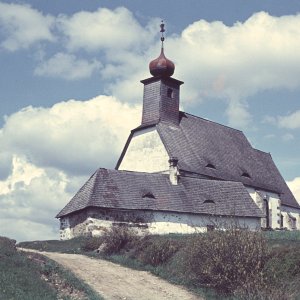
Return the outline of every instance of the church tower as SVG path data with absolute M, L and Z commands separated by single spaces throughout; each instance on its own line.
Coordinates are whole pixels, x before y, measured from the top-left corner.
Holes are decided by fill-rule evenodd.
M 175 67 L 174 63 L 164 55 L 164 23 L 160 24 L 161 30 L 161 52 L 159 57 L 150 62 L 149 69 L 152 77 L 141 81 L 144 85 L 143 102 L 142 125 L 154 124 L 160 121 L 168 122 L 177 125 L 179 124 L 179 111 L 180 85 L 184 83 L 171 77 L 174 73 Z

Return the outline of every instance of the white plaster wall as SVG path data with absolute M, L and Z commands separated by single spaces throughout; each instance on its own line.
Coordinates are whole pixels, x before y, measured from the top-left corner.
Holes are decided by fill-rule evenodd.
M 279 195 L 275 194 L 270 194 L 269 192 L 269 200 L 270 218 L 270 227 L 274 229 L 278 228 L 278 229 L 280 228 L 280 224 L 281 208 Z
M 120 165 L 118 169 L 120 170 L 124 170 L 142 172 L 147 172 L 151 173 L 156 172 L 160 172 L 168 170 L 169 168 L 168 162 L 169 158 L 168 154 L 161 140 L 156 128 L 147 128 L 141 131 L 135 132 L 128 147 L 126 152 Z
M 188 234 L 198 232 L 203 232 L 207 231 L 207 225 L 213 225 L 217 228 L 221 229 L 225 229 L 233 226 L 237 226 L 241 228 L 246 228 L 250 230 L 260 230 L 260 218 L 246 218 L 240 217 L 236 218 L 228 217 L 213 217 L 202 215 L 193 215 L 185 213 L 155 212 L 153 222 L 149 226 L 149 232 L 153 234 L 183 233 Z
M 288 215 L 288 213 L 294 217 L 295 219 L 296 217 L 296 229 L 299 230 L 300 230 L 300 210 L 298 209 L 286 206 L 282 206 L 283 222 L 283 227 L 288 228 L 286 229 L 292 230 L 290 219 L 290 218 Z
M 251 230 L 260 230 L 260 218 L 246 218 L 238 217 L 240 218 L 224 217 L 211 217 L 203 215 L 193 215 L 185 213 L 157 212 L 143 212 L 140 212 L 141 216 L 151 218 L 151 222 L 144 223 L 122 222 L 117 222 L 110 217 L 103 219 L 93 218 L 89 217 L 82 223 L 78 224 L 73 228 L 68 227 L 64 228 L 61 228 L 61 239 L 63 240 L 82 235 L 100 236 L 114 224 L 120 224 L 125 223 L 134 228 L 138 229 L 140 233 L 161 234 L 177 233 L 184 234 L 188 234 L 207 231 L 207 226 L 212 225 L 220 229 L 225 229 L 235 225 L 241 228 L 245 228 Z M 139 215 L 138 210 L 134 214 Z
M 60 219 L 60 240 L 67 240 L 73 238 L 72 230 L 71 230 L 68 216 Z
M 280 219 L 281 209 L 280 198 L 278 194 L 263 190 L 258 190 L 254 188 L 250 187 L 247 187 L 249 194 L 254 201 L 264 214 L 265 214 L 265 206 L 264 201 L 261 195 L 267 195 L 268 199 L 269 207 L 269 217 L 270 227 L 274 229 L 279 228 L 280 228 Z M 266 218 L 262 218 L 261 221 L 261 227 L 266 227 Z

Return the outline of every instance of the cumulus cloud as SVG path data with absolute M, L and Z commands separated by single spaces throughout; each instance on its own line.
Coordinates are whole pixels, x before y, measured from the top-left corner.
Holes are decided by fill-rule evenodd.
M 66 44 L 68 49 L 73 50 L 82 49 L 92 51 L 103 49 L 137 49 L 142 46 L 145 47 L 150 41 L 156 31 L 150 24 L 143 28 L 137 21 L 131 12 L 127 9 L 123 7 L 120 7 L 113 10 L 105 8 L 99 8 L 97 11 L 93 12 L 84 11 L 78 12 L 71 16 L 61 15 L 57 20 L 59 29 L 62 31 L 66 38 Z
M 95 170 L 100 167 L 113 168 L 129 134 L 130 130 L 138 125 L 140 120 L 140 106 L 131 106 L 123 104 L 114 97 L 99 96 L 85 102 L 72 100 L 58 103 L 49 108 L 27 107 L 7 117 L 4 125 L 0 132 L 0 157 L 3 161 L 8 160 L 5 173 L 0 180 L 0 235 L 8 235 L 19 240 L 58 238 L 58 222 L 53 218 L 62 208 Z
M 211 22 L 200 20 L 188 26 L 178 35 L 167 36 L 165 44 L 166 55 L 175 62 L 176 68 L 174 77 L 185 81 L 182 91 L 182 104 L 186 107 L 195 105 L 202 101 L 211 101 L 212 98 L 226 101 L 227 105 L 226 113 L 230 126 L 246 127 L 252 120 L 248 107 L 249 96 L 261 91 L 284 88 L 293 89 L 300 87 L 300 54 L 297 50 L 300 46 L 300 14 L 277 17 L 264 12 L 259 12 L 254 14 L 245 21 L 228 26 L 219 21 Z M 3 11 L 0 18 L 9 29 L 5 43 L 10 50 L 28 46 L 36 41 L 44 39 L 53 40 L 53 35 L 50 31 L 51 27 L 55 26 L 56 39 L 62 41 L 56 54 L 48 60 L 42 60 L 35 70 L 35 74 L 62 78 L 67 80 L 88 78 L 96 69 L 100 73 L 105 91 L 125 101 L 140 102 L 140 88 L 131 84 L 148 76 L 147 63 L 159 55 L 158 19 L 151 18 L 146 25 L 142 26 L 131 12 L 123 6 L 115 9 L 100 8 L 95 11 L 81 11 L 71 15 L 45 16 L 26 5 L 2 4 Z M 299 122 L 293 121 L 294 126 L 282 119 L 282 126 L 299 127 Z M 9 25 L 14 17 L 18 20 L 17 27 Z M 101 58 L 101 65 L 93 56 L 96 52 Z M 86 56 L 77 60 L 79 53 Z M 19 17 L 24 10 L 24 17 Z M 23 43 L 21 37 L 27 38 Z M 25 26 L 21 26 L 24 18 Z M 44 24 L 39 26 L 39 21 Z
M 176 76 L 185 81 L 187 85 L 183 88 L 185 95 L 184 99 L 190 102 L 200 100 L 213 98 L 226 99 L 228 103 L 227 113 L 230 124 L 245 126 L 251 120 L 245 100 L 251 95 L 263 90 L 285 88 L 291 89 L 300 87 L 300 71 L 297 67 L 300 63 L 300 55 L 297 50 L 300 45 L 300 15 L 291 16 L 275 17 L 264 12 L 260 12 L 253 15 L 243 23 L 238 22 L 231 26 L 227 26 L 221 22 L 208 22 L 201 20 L 190 25 L 182 32 L 181 36 L 167 39 L 167 52 L 169 56 L 175 59 L 178 72 Z
M 91 76 L 93 72 L 97 70 L 101 67 L 101 63 L 96 60 L 90 62 L 84 59 L 79 59 L 74 55 L 62 53 L 58 53 L 49 59 L 50 60 L 43 61 L 38 65 L 34 71 L 35 75 L 53 77 L 58 78 L 62 78 L 68 80 L 75 80 L 87 78 Z
M 282 116 L 278 118 L 278 123 L 280 127 L 291 129 L 295 129 L 300 128 L 300 110 L 294 112 L 289 115 L 286 116 Z
M 28 107 L 8 117 L 2 130 L 1 141 L 3 151 L 9 151 L 26 155 L 35 165 L 45 167 L 53 167 L 64 171 L 71 174 L 89 174 L 99 166 L 108 167 L 113 167 L 131 129 L 135 127 L 139 124 L 140 114 L 140 106 L 130 106 L 119 102 L 116 98 L 107 96 L 99 96 L 87 101 L 80 101 L 70 100 L 66 102 L 61 102 L 56 104 L 50 108 L 44 108 Z
M 272 16 L 265 12 L 260 12 L 253 15 L 244 22 L 238 22 L 231 26 L 227 26 L 221 22 L 208 22 L 202 19 L 190 25 L 179 35 L 167 36 L 165 47 L 166 56 L 174 61 L 176 66 L 174 77 L 186 81 L 182 89 L 182 101 L 184 106 L 191 106 L 203 101 L 211 101 L 212 98 L 226 101 L 228 106 L 226 112 L 229 124 L 240 127 L 245 127 L 252 121 L 247 102 L 250 96 L 260 91 L 283 88 L 290 89 L 300 88 L 300 71 L 297 67 L 300 63 L 300 54 L 297 50 L 300 46 L 300 15 L 295 15 L 278 17 Z M 101 72 L 103 79 L 107 80 L 108 91 L 114 94 L 122 93 L 122 98 L 138 100 L 138 93 L 132 93 L 127 84 L 137 81 L 137 73 L 141 79 L 149 75 L 147 68 L 147 62 L 159 55 L 159 38 L 156 34 L 157 43 L 145 41 L 147 48 L 141 48 L 137 50 L 128 46 L 134 39 L 129 39 L 127 45 L 115 46 L 113 37 L 111 44 L 107 43 L 102 47 L 112 47 L 107 52 Z M 77 39 L 73 38 L 75 44 L 70 43 L 72 49 L 80 46 L 76 44 Z M 89 42 L 87 40 L 79 39 L 81 47 Z M 68 27 L 68 36 L 72 37 L 73 27 Z M 93 44 L 92 49 L 100 48 L 100 44 Z M 114 30 L 119 31 L 118 26 Z M 72 23 L 71 19 L 67 21 Z
M 58 210 L 69 200 L 71 195 L 65 191 L 68 183 L 67 177 L 60 171 L 56 171 L 39 168 L 29 162 L 25 157 L 14 155 L 12 165 L 12 171 L 10 176 L 5 180 L 0 182 L 0 234 L 9 236 L 19 240 L 43 238 L 58 238 L 58 225 L 54 218 Z
M 54 41 L 55 37 L 51 32 L 51 28 L 54 24 L 55 19 L 53 16 L 45 15 L 35 9 L 31 8 L 29 5 L 11 4 L 0 2 L 0 19 L 1 31 L 5 38 L 1 45 L 4 49 L 11 51 L 15 51 L 21 48 L 27 48 L 33 44 L 40 41 Z
M 300 204 L 300 177 L 297 177 L 292 180 L 287 182 L 287 184 L 294 195 L 299 204 Z

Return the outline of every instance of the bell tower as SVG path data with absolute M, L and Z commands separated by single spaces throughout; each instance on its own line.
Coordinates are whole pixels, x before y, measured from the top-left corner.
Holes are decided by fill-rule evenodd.
M 174 63 L 164 55 L 164 34 L 165 30 L 163 21 L 160 26 L 161 28 L 161 52 L 159 57 L 150 62 L 149 69 L 152 77 L 146 79 L 141 81 L 144 85 L 143 104 L 142 125 L 152 124 L 161 121 L 169 122 L 178 125 L 179 121 L 179 112 L 180 86 L 183 82 L 171 77 L 174 73 L 175 67 Z

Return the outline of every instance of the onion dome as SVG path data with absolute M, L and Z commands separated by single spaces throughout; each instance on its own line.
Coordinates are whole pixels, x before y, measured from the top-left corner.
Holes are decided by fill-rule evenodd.
M 149 67 L 150 73 L 155 77 L 159 77 L 157 76 L 164 77 L 169 77 L 173 75 L 175 68 L 175 66 L 173 62 L 165 57 L 164 53 L 164 49 L 162 47 L 161 51 L 160 56 L 154 60 L 150 62 Z
M 164 54 L 164 49 L 163 45 L 164 39 L 165 39 L 163 34 L 165 31 L 164 27 L 164 23 L 162 22 L 163 23 L 159 26 L 161 27 L 160 33 L 161 31 L 161 40 L 162 44 L 161 47 L 161 52 L 158 58 L 157 58 L 150 62 L 149 67 L 150 73 L 155 77 L 169 77 L 173 75 L 175 68 L 175 66 L 173 62 L 167 58 Z

